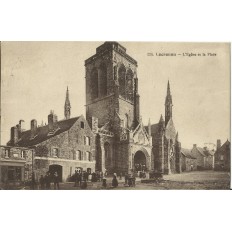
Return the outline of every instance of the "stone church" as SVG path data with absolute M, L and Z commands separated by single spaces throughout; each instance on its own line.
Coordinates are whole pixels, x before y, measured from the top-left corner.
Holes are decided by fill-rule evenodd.
M 66 91 L 66 98 L 64 108 L 64 119 L 58 121 L 57 116 L 52 110 L 48 116 L 48 125 L 37 125 L 37 120 L 31 120 L 31 127 L 28 131 L 24 129 L 24 121 L 20 120 L 18 125 L 11 127 L 11 140 L 6 144 L 10 147 L 19 147 L 31 149 L 34 155 L 30 161 L 31 169 L 38 177 L 48 171 L 53 172 L 57 171 L 62 181 L 66 181 L 72 176 L 76 169 L 80 169 L 89 172 L 98 171 L 122 174 L 138 171 L 170 173 L 181 172 L 181 146 L 174 125 L 172 118 L 172 98 L 169 81 L 167 88 L 167 94 L 165 102 L 165 120 L 161 114 L 160 121 L 156 124 L 149 124 L 144 126 L 140 112 L 140 97 L 138 90 L 137 61 L 127 54 L 125 48 L 116 42 L 105 42 L 104 44 L 96 48 L 96 54 L 85 60 L 86 100 L 86 119 L 82 116 L 71 118 L 71 106 L 69 98 L 69 90 Z
M 85 60 L 86 76 L 86 118 L 92 130 L 96 135 L 96 170 L 106 170 L 110 173 L 116 172 L 121 173 L 136 171 L 156 171 L 169 174 L 181 171 L 180 152 L 181 148 L 172 118 L 172 99 L 169 82 L 167 89 L 167 94 L 165 104 L 165 121 L 161 115 L 160 121 L 156 124 L 144 126 L 140 113 L 140 97 L 138 90 L 137 61 L 126 53 L 126 48 L 115 42 L 106 42 L 96 49 L 96 54 Z

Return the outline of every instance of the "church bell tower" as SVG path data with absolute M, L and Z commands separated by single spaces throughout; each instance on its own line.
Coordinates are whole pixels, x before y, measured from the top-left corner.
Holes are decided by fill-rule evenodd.
M 126 48 L 116 42 L 107 42 L 96 48 L 96 54 L 92 56 L 85 61 L 86 75 L 86 119 L 92 127 L 94 117 L 98 119 L 99 128 L 105 125 L 108 123 L 109 127 L 113 130 L 119 126 L 115 126 L 116 121 L 122 122 L 123 126 L 127 128 L 134 128 L 139 121 L 139 97 L 138 90 L 137 67 L 137 61 L 135 60 L 126 53 Z

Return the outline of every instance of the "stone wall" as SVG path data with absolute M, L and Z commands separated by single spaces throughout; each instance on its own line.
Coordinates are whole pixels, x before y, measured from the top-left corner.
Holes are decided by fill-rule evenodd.
M 197 161 L 197 167 L 200 168 L 204 168 L 205 164 L 204 160 L 204 156 L 198 151 L 197 147 L 193 147 L 192 151 L 192 155 L 197 159 L 196 163 Z
M 91 171 L 95 171 L 95 145 L 95 136 L 91 130 L 87 122 L 82 115 L 79 118 L 69 130 L 55 136 L 37 145 L 37 146 L 44 146 L 48 148 L 49 153 L 41 157 L 37 154 L 35 158 L 35 167 L 34 167 L 37 179 L 38 179 L 40 175 L 44 175 L 49 169 L 49 165 L 55 164 L 63 166 L 62 167 L 63 174 L 62 175 L 63 181 L 67 181 L 68 177 L 74 173 L 76 167 L 81 167 L 85 172 L 89 168 L 91 168 Z M 53 149 L 58 149 L 58 155 L 54 157 Z M 90 145 L 86 144 L 86 137 L 90 138 Z M 84 128 L 81 127 L 81 122 L 85 123 L 84 124 Z M 81 156 L 81 161 L 79 158 L 79 152 Z M 87 157 L 87 154 L 90 154 L 90 157 Z

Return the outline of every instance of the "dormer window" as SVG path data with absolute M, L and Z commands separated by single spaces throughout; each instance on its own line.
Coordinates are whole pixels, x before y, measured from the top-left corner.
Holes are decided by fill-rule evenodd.
M 9 158 L 9 150 L 6 149 L 5 152 L 5 158 Z
M 22 150 L 21 153 L 21 158 L 25 159 L 26 157 L 26 151 Z

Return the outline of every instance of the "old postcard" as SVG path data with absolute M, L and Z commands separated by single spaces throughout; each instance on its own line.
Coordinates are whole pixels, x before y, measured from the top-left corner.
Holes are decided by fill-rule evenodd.
M 51 190 L 93 190 L 180 189 L 230 189 L 230 67 L 230 43 L 179 43 L 145 42 L 1 42 L 1 125 L 0 170 L 0 189 Z

